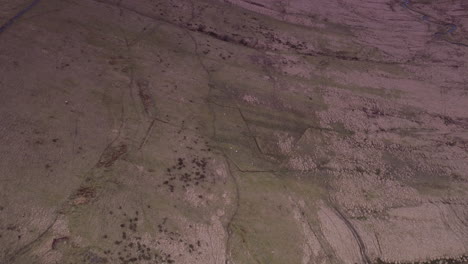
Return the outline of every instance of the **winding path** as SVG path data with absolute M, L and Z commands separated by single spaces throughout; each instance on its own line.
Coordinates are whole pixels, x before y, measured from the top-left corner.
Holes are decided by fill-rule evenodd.
M 31 9 L 41 1 L 42 0 L 34 0 L 27 6 L 21 10 L 14 16 L 11 18 L 4 24 L 0 27 L 0 34 L 2 33 L 8 28 L 18 19 Z

